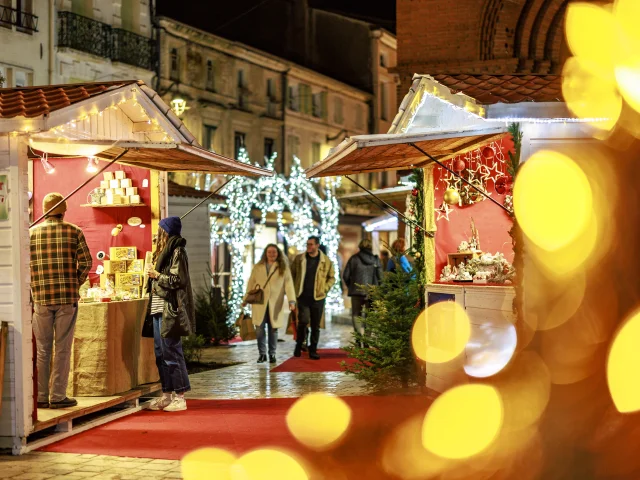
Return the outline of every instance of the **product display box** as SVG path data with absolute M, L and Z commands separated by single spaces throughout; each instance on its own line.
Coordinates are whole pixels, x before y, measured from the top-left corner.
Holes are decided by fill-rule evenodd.
M 108 260 L 104 260 L 103 263 L 104 269 L 104 273 L 106 274 L 127 273 L 128 270 L 127 261 Z
M 137 260 L 132 260 L 127 262 L 127 273 L 143 273 L 144 271 L 144 260 L 140 259 L 135 259 Z
M 121 288 L 126 287 L 140 287 L 142 284 L 142 274 L 136 273 L 120 273 L 116 275 L 116 286 Z
M 130 247 L 110 247 L 110 257 L 111 261 L 118 260 L 137 260 L 137 249 L 134 245 Z
M 115 274 L 108 274 L 104 273 L 100 275 L 100 288 L 105 289 L 109 286 L 113 288 L 114 287 L 115 287 L 116 278 Z

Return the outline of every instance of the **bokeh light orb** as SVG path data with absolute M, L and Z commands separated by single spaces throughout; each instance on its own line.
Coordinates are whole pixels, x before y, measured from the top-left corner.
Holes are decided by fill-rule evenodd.
M 181 471 L 182 477 L 186 480 L 207 480 L 213 478 L 220 480 L 233 480 L 232 473 L 232 467 L 236 459 L 233 454 L 224 450 L 215 448 L 201 448 L 185 455 L 181 461 Z
M 419 314 L 412 330 L 412 346 L 417 357 L 429 363 L 444 363 L 453 359 L 462 353 L 470 337 L 471 329 L 469 318 L 464 308 L 458 302 L 438 302 L 430 306 Z
M 496 389 L 488 385 L 476 384 L 470 384 L 456 387 L 447 391 L 435 400 L 425 416 L 422 432 L 422 438 L 423 446 L 431 452 L 441 457 L 451 459 L 464 459 L 476 455 L 489 447 L 499 434 L 503 421 L 503 408 L 500 395 Z
M 617 410 L 624 413 L 633 412 L 640 410 L 640 383 L 637 379 L 640 375 L 640 350 L 639 346 L 640 336 L 640 309 L 628 319 L 617 333 L 610 349 L 607 364 L 607 379 L 610 392 Z
M 319 392 L 304 396 L 294 403 L 287 413 L 286 422 L 291 433 L 301 443 L 313 449 L 325 449 L 333 446 L 343 438 L 351 422 L 352 414 L 351 409 L 341 398 Z
M 556 251 L 571 243 L 584 233 L 592 216 L 592 193 L 589 181 L 584 173 L 572 159 L 561 153 L 545 149 L 534 154 L 522 165 L 514 187 L 514 207 L 516 216 L 524 232 L 531 241 L 544 250 Z
M 298 461 L 290 455 L 282 451 L 274 449 L 260 449 L 248 453 L 239 458 L 232 468 L 233 480 L 308 480 L 308 475 Z M 212 476 L 207 478 L 217 478 Z

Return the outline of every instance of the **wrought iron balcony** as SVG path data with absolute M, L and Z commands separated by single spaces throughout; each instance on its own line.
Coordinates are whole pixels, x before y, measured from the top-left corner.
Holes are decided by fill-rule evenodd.
M 112 60 L 132 65 L 149 70 L 153 70 L 154 44 L 151 39 L 122 29 L 113 29 L 112 34 Z
M 151 39 L 122 29 L 116 29 L 107 24 L 70 12 L 58 12 L 58 46 L 70 48 L 149 70 L 153 69 L 154 45 Z
M 11 26 L 16 26 L 18 30 L 25 31 L 26 33 L 37 32 L 38 20 L 38 16 L 6 6 L 0 6 L 0 26 L 11 28 Z
M 108 25 L 80 15 L 75 14 L 71 12 L 62 11 L 58 13 L 58 47 L 66 47 L 81 51 L 106 58 L 111 58 L 111 32 L 112 28 Z

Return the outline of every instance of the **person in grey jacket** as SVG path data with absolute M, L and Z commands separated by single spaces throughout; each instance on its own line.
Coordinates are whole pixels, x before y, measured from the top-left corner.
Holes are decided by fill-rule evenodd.
M 371 306 L 368 302 L 367 292 L 362 286 L 377 285 L 382 281 L 382 266 L 378 256 L 373 254 L 372 249 L 373 245 L 370 239 L 363 239 L 359 245 L 359 252 L 351 257 L 347 263 L 343 272 L 343 279 L 348 289 L 348 294 L 351 298 L 352 304 L 352 320 L 355 332 L 364 333 L 361 323 L 358 318 L 363 316 L 363 308 L 366 304 L 368 310 Z

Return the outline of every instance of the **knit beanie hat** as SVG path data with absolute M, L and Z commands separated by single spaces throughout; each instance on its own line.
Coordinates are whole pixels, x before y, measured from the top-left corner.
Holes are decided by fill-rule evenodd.
M 176 216 L 168 217 L 163 219 L 159 222 L 159 226 L 168 233 L 169 236 L 178 236 L 181 234 L 181 230 L 182 226 L 180 218 Z
M 61 194 L 56 192 L 53 192 L 46 195 L 43 200 L 43 213 L 47 216 L 61 215 L 65 213 L 67 209 L 67 205 L 66 201 L 63 202 L 57 207 L 53 210 L 49 212 L 49 210 L 65 198 Z

